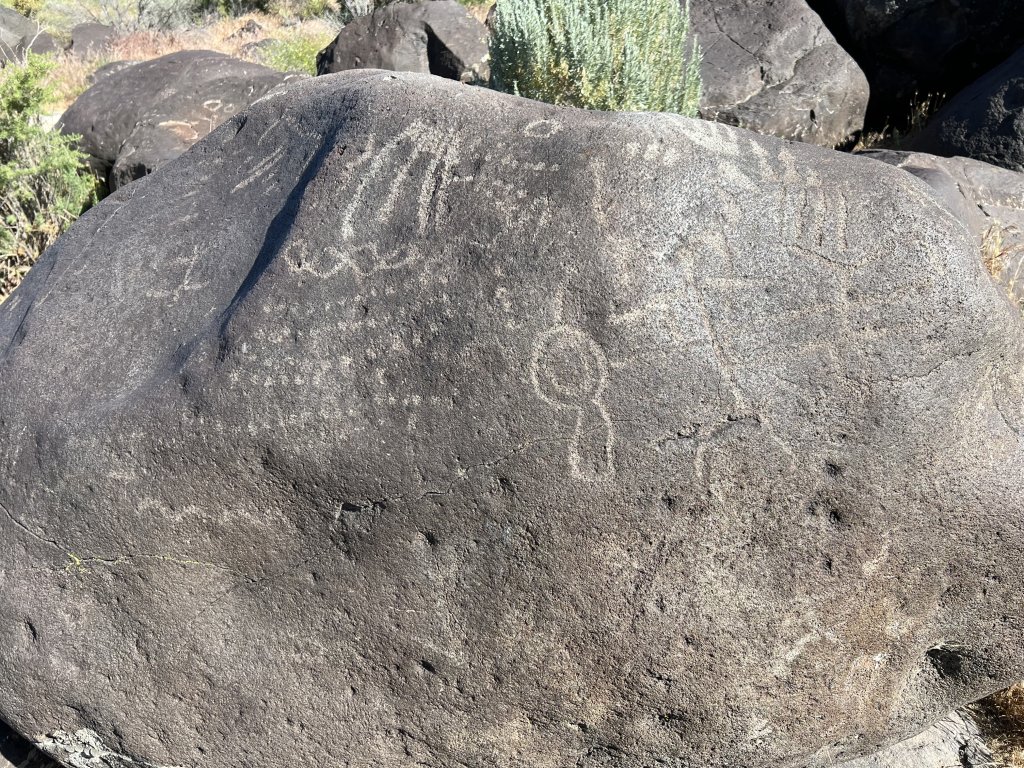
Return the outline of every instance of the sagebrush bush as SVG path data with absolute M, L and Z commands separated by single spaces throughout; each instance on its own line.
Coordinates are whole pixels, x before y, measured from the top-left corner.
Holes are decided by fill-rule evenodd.
M 689 5 L 680 6 L 679 0 L 498 0 L 491 28 L 490 55 L 493 88 L 554 104 L 614 111 L 661 111 L 695 115 L 700 92 L 699 50 L 695 41 L 690 40 Z
M 316 55 L 332 41 L 334 34 L 322 36 L 299 34 L 286 35 L 270 40 L 268 46 L 258 52 L 257 57 L 260 63 L 283 72 L 302 72 L 316 76 Z
M 95 180 L 86 168 L 84 155 L 74 148 L 74 138 L 44 129 L 39 120 L 42 107 L 48 96 L 45 79 L 53 63 L 43 57 L 29 54 L 24 61 L 7 63 L 0 71 L 0 302 L 12 291 L 46 248 L 76 219 L 94 198 Z

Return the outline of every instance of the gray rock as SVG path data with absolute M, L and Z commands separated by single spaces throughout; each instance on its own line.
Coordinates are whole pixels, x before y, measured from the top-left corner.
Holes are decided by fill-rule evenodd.
M 989 768 L 995 765 L 992 754 L 986 745 L 976 723 L 970 718 L 956 712 L 914 737 L 867 757 L 845 763 L 838 768 Z
M 298 77 L 211 51 L 181 51 L 105 74 L 73 103 L 61 118 L 63 133 L 81 135 L 81 149 L 94 159 L 98 170 L 112 190 L 150 173 L 181 154 L 221 123 L 285 82 Z
M 322 75 L 353 69 L 367 68 L 432 74 L 466 82 L 487 81 L 489 74 L 487 64 L 488 48 L 486 27 L 476 19 L 456 0 L 423 0 L 415 3 L 392 3 L 377 9 L 368 15 L 358 17 L 344 27 L 337 38 L 317 56 L 317 74 Z
M 933 116 L 925 128 L 911 143 L 914 149 L 939 155 L 968 157 L 1018 171 L 1024 171 L 1024 48 L 1020 48 L 1012 57 L 958 94 Z
M 89 80 L 90 84 L 94 84 L 106 77 L 134 66 L 140 62 L 134 61 L 122 60 L 118 60 L 103 65 L 96 69 L 90 76 Z
M 0 5 L 0 64 L 6 61 L 20 59 L 24 54 L 26 50 L 40 54 L 53 53 L 57 51 L 57 46 L 51 35 L 43 30 L 36 22 L 22 15 L 10 8 Z
M 88 753 L 155 766 L 580 766 L 826 766 L 875 751 L 1021 674 L 1024 435 L 1024 321 L 983 270 L 972 237 L 915 178 L 885 164 L 678 116 L 566 110 L 428 76 L 364 71 L 305 80 L 259 101 L 156 174 L 118 191 L 76 222 L 0 309 L 0 566 L 0 716 L 67 762 Z
M 1020 0 L 834 0 L 810 0 L 812 6 L 821 13 L 840 42 L 854 57 L 866 74 L 871 85 L 870 124 L 877 128 L 908 113 L 915 95 L 919 101 L 929 94 L 953 95 L 999 63 L 1024 43 L 1024 25 L 1020 21 Z
M 942 158 L 927 154 L 884 150 L 863 153 L 868 157 L 902 168 L 926 182 L 943 205 L 965 224 L 982 250 L 983 260 L 1014 301 L 1024 308 L 1024 174 L 965 158 Z
M 91 22 L 77 25 L 71 30 L 71 41 L 68 51 L 73 54 L 80 57 L 95 57 L 107 51 L 117 36 L 116 30 L 111 26 Z
M 862 128 L 869 95 L 866 77 L 803 0 L 694 0 L 691 5 L 692 28 L 704 51 L 701 66 L 703 85 L 700 111 L 704 117 L 772 135 L 833 147 Z

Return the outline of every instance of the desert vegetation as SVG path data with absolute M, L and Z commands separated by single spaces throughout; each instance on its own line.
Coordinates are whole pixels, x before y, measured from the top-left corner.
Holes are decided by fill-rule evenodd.
M 95 182 L 85 163 L 85 156 L 74 147 L 74 137 L 45 129 L 40 120 L 43 106 L 50 96 L 46 79 L 54 64 L 43 57 L 29 54 L 22 61 L 10 63 L 0 71 L 0 223 L 0 297 L 6 296 L 16 286 L 45 249 L 74 221 L 94 198 Z
M 689 4 L 681 6 L 677 0 L 613 0 L 601 3 L 565 2 L 561 0 L 499 0 L 495 8 L 490 47 L 491 72 L 495 88 L 553 104 L 612 111 L 654 111 L 696 115 L 700 93 L 699 48 L 690 35 Z

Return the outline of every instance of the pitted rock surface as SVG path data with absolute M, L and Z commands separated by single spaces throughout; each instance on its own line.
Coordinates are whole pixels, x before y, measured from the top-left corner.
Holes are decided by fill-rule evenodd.
M 862 128 L 869 95 L 867 80 L 852 58 L 842 49 L 814 11 L 802 0 L 695 0 L 691 4 L 692 31 L 701 45 L 702 90 L 700 108 L 702 116 L 763 133 L 831 147 L 841 143 Z
M 484 82 L 489 78 L 487 28 L 455 0 L 421 0 L 417 2 L 391 3 L 378 8 L 369 14 L 357 17 L 345 26 L 332 43 L 317 55 L 317 74 L 324 75 L 352 69 L 371 68 L 430 74 L 467 82 Z
M 127 67 L 112 67 L 73 103 L 61 118 L 62 132 L 82 136 L 80 146 L 112 190 L 150 173 L 178 156 L 220 124 L 275 88 L 290 80 L 301 78 L 212 51 L 181 51 Z
M 1024 309 L 1024 174 L 963 157 L 945 158 L 917 152 L 879 150 L 862 153 L 868 157 L 899 167 L 925 181 L 933 191 L 939 201 L 967 226 L 981 249 L 986 266 L 1005 288 L 1012 299 Z
M 97 751 L 153 766 L 617 766 L 829 766 L 910 736 L 962 704 L 1020 677 L 1024 663 L 1021 611 L 1024 320 L 983 270 L 972 237 L 915 178 L 884 164 L 681 117 L 565 110 L 428 76 L 362 71 L 301 81 L 252 105 L 165 168 L 105 199 L 53 246 L 0 310 L 0 655 L 0 717 L 49 750 Z

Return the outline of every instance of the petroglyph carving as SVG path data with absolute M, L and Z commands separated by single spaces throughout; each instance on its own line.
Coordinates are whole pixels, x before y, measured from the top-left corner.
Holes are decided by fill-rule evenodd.
M 442 148 L 430 146 L 427 133 L 421 125 L 413 124 L 376 152 L 366 168 L 341 221 L 342 244 L 337 255 L 361 276 L 367 276 L 382 270 L 392 270 L 420 260 L 425 256 L 423 243 L 419 242 L 427 233 L 439 209 L 450 180 L 447 170 L 447 159 L 450 153 L 459 154 L 455 141 Z M 370 192 L 378 192 L 385 183 L 388 190 L 384 199 L 367 197 Z
M 558 133 L 562 128 L 561 124 L 551 120 L 541 119 L 529 123 L 524 129 L 523 134 L 528 137 L 543 138 L 552 136 Z
M 852 245 L 848 235 L 849 203 L 841 193 L 826 191 L 821 175 L 816 171 L 796 168 L 795 157 L 790 150 L 783 148 L 778 156 L 783 168 L 781 223 L 781 237 L 782 243 L 803 253 L 815 256 L 838 266 L 851 267 L 861 266 L 872 258 Z
M 615 474 L 614 457 L 615 431 L 602 397 L 608 382 L 608 361 L 599 345 L 581 329 L 565 325 L 557 325 L 539 334 L 535 342 L 531 363 L 532 382 L 537 396 L 545 402 L 559 409 L 569 411 L 575 415 L 575 423 L 568 450 L 570 473 L 574 478 L 591 481 L 610 478 Z

